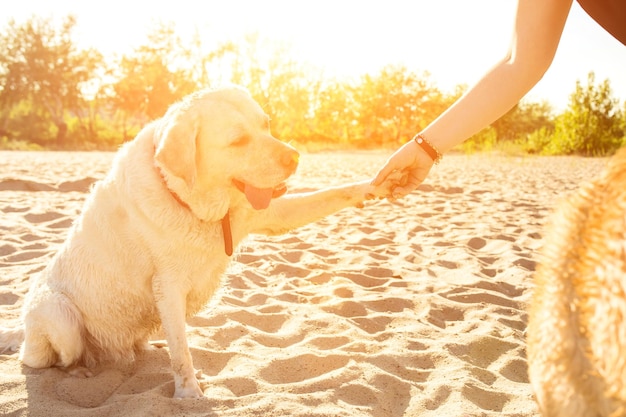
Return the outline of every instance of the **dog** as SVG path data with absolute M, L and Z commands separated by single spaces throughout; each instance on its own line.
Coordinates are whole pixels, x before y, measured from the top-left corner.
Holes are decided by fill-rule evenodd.
M 585 185 L 562 201 L 557 207 L 548 224 L 540 261 L 536 271 L 534 291 L 530 305 L 527 338 L 529 377 L 542 415 L 570 417 L 626 416 L 626 147 L 610 159 L 604 172 L 596 179 Z
M 0 350 L 19 349 L 22 363 L 33 368 L 60 367 L 77 376 L 91 377 L 91 370 L 97 363 L 131 360 L 149 345 L 149 337 L 162 327 L 169 348 L 175 388 L 174 398 L 194 398 L 203 396 L 193 365 L 185 333 L 186 319 L 200 310 L 215 292 L 237 244 L 249 234 L 281 234 L 347 207 L 362 205 L 366 199 L 387 197 L 396 184 L 391 180 L 377 187 L 366 181 L 301 194 L 286 194 L 285 180 L 296 171 L 299 155 L 297 150 L 271 136 L 268 116 L 246 90 L 233 86 L 193 93 L 171 106 L 163 117 L 149 124 L 131 141 L 120 148 L 106 177 L 94 185 L 66 240 L 51 262 L 35 279 L 25 298 L 21 324 L 14 329 L 0 329 Z

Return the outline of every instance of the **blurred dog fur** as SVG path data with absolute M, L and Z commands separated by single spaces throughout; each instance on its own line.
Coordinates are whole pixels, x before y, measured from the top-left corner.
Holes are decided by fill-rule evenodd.
M 530 308 L 527 341 L 529 376 L 542 415 L 552 417 L 626 416 L 626 147 L 610 159 L 603 173 L 561 202 L 547 224 L 544 246 L 535 278 L 535 288 Z

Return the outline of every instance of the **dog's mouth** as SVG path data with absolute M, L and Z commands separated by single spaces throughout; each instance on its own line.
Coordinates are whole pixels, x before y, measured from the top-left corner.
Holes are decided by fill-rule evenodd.
M 287 189 L 286 184 L 282 183 L 272 188 L 258 188 L 251 185 L 235 179 L 231 180 L 239 191 L 243 193 L 254 209 L 258 210 L 265 209 L 269 206 L 272 198 L 277 198 L 286 193 Z

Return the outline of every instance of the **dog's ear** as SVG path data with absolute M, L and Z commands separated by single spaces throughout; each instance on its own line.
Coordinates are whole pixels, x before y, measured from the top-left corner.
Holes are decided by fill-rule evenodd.
M 157 148 L 155 154 L 155 158 L 157 165 L 172 175 L 184 180 L 188 187 L 191 188 L 196 180 L 196 139 L 198 134 L 199 128 L 198 120 L 190 109 L 184 109 L 168 114 L 160 121 L 161 125 L 156 129 L 157 141 Z

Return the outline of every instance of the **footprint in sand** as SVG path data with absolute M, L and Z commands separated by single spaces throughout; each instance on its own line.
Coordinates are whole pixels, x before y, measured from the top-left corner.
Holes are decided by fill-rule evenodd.
M 47 184 L 29 180 L 21 179 L 5 179 L 0 182 L 0 191 L 28 191 L 32 192 L 47 191 L 56 191 L 55 187 Z
M 500 370 L 500 374 L 506 378 L 514 382 L 523 383 L 529 383 L 528 374 L 528 369 L 527 362 L 522 359 L 513 359 L 506 363 Z
M 531 259 L 520 257 L 522 258 L 519 258 L 513 262 L 513 265 L 519 266 L 529 271 L 535 271 L 536 267 L 536 262 Z
M 470 401 L 482 409 L 492 411 L 501 412 L 506 404 L 509 402 L 511 396 L 502 392 L 489 390 L 472 383 L 468 383 L 462 387 L 462 395 Z
M 477 380 L 488 386 L 490 386 L 494 384 L 498 377 L 492 372 L 486 369 L 483 369 L 479 367 L 468 365 L 466 369 L 467 369 L 472 378 Z
M 62 192 L 77 192 L 86 193 L 90 191 L 91 185 L 97 181 L 95 178 L 87 177 L 82 179 L 71 181 L 67 181 L 62 183 L 58 185 L 58 190 Z
M 343 301 L 327 306 L 322 307 L 322 310 L 345 318 L 362 317 L 367 316 L 368 312 L 363 303 L 352 301 Z
M 14 253 L 18 250 L 12 245 L 5 244 L 5 245 L 0 246 L 0 257 L 2 257 L 13 254 Z
M 393 297 L 389 297 L 381 299 L 372 301 L 364 301 L 363 304 L 369 309 L 377 312 L 386 313 L 398 313 L 403 311 L 406 309 L 414 309 L 414 304 L 411 300 L 403 298 Z
M 18 237 L 20 238 L 19 239 L 24 242 L 30 242 L 38 240 L 42 240 L 46 239 L 46 237 L 32 234 L 33 233 L 27 233 Z
M 449 322 L 456 322 L 464 320 L 464 310 L 458 307 L 439 304 L 433 302 L 429 305 L 426 320 L 437 327 L 444 329 L 446 328 Z
M 346 286 L 338 286 L 333 290 L 333 294 L 338 297 L 343 298 L 351 298 L 355 295 L 354 294 L 353 290 Z
M 33 259 L 41 257 L 49 254 L 49 251 L 33 250 L 23 250 L 16 254 L 6 258 L 6 262 L 11 263 L 19 263 L 33 260 Z
M 249 335 L 250 331 L 247 326 L 239 323 L 228 322 L 218 328 L 216 331 L 211 337 L 212 341 L 217 344 L 220 348 L 225 349 L 229 348 L 233 342 Z
M 67 219 L 61 220 L 57 222 L 49 224 L 47 227 L 53 229 L 67 229 L 72 226 L 73 222 L 73 219 Z
M 244 310 L 234 312 L 229 315 L 229 319 L 237 321 L 247 326 L 253 327 L 267 333 L 276 333 L 290 317 L 286 314 L 257 314 Z
M 32 209 L 30 208 L 32 207 L 20 207 L 6 206 L 1 209 L 2 212 L 7 213 L 18 213 L 27 212 Z
M 511 350 L 520 346 L 518 344 L 510 342 L 491 336 L 481 336 L 467 344 L 460 345 L 458 344 L 451 344 L 446 346 L 447 350 L 453 355 L 464 361 L 473 365 L 484 369 L 488 367 L 499 358 Z
M 437 260 L 435 263 L 440 266 L 447 269 L 455 270 L 459 268 L 459 264 L 457 262 L 444 260 Z
M 90 378 L 82 378 L 68 377 L 64 374 L 56 385 L 56 393 L 58 398 L 76 406 L 87 408 L 94 408 L 99 406 L 112 396 L 115 392 L 124 382 L 126 378 L 123 373 L 117 370 L 109 369 L 101 372 Z M 154 383 L 154 377 L 150 375 L 150 384 Z M 166 377 L 170 375 L 165 374 L 161 377 Z
M 499 272 L 495 269 L 491 268 L 482 268 L 480 271 L 480 273 L 490 278 L 494 278 L 497 274 Z
M 477 238 L 472 238 L 468 241 L 467 245 L 472 249 L 477 250 L 479 250 L 486 246 L 487 243 L 485 239 L 475 237 Z
M 295 334 L 288 336 L 281 334 L 274 335 L 262 334 L 253 334 L 251 339 L 256 342 L 266 347 L 277 348 L 283 349 L 294 345 L 300 342 L 305 339 L 305 334 Z
M 508 295 L 494 294 L 493 289 L 483 288 L 487 285 L 480 286 L 460 286 L 449 291 L 443 292 L 440 295 L 445 298 L 454 301 L 466 304 L 476 304 L 485 303 L 513 308 L 517 310 L 521 310 L 520 303 L 512 299 Z M 497 290 L 498 294 L 503 292 Z
M 393 375 L 379 374 L 369 380 L 367 384 L 360 384 L 356 382 L 352 382 L 344 385 L 338 390 L 337 395 L 341 400 L 349 404 L 367 406 L 371 411 L 366 415 L 379 416 L 400 416 L 404 415 L 410 401 L 411 395 L 411 385 L 400 380 Z M 381 390 L 377 387 L 385 387 Z
M 320 337 L 315 337 L 307 341 L 307 345 L 308 344 L 317 348 L 321 350 L 330 350 L 339 348 L 348 344 L 353 340 L 345 336 L 330 337 L 326 336 L 318 336 Z
M 56 212 L 46 212 L 44 213 L 30 213 L 25 215 L 24 218 L 31 223 L 37 224 L 42 223 L 50 222 L 65 216 L 66 215 Z
M 507 282 L 496 282 L 490 281 L 482 280 L 477 282 L 472 286 L 474 287 L 486 290 L 500 293 L 508 297 L 514 298 L 523 295 L 525 289 L 518 287 L 514 286 Z
M 369 315 L 369 317 L 356 317 L 351 319 L 351 323 L 352 322 L 357 325 L 357 327 L 369 334 L 377 334 L 382 332 L 386 330 L 388 325 L 393 321 L 393 318 L 386 315 Z
M 194 365 L 196 369 L 201 370 L 204 375 L 211 376 L 217 376 L 229 367 L 231 366 L 231 360 L 238 355 L 234 352 L 219 350 L 202 349 L 197 347 L 189 347 L 192 354 Z M 166 356 L 164 361 L 160 368 L 154 370 L 162 369 L 171 379 L 169 356 Z M 149 371 L 152 364 L 148 364 L 144 367 Z M 142 359 L 148 362 L 151 358 L 147 357 Z M 142 373 L 146 371 L 145 368 Z
M 340 355 L 319 356 L 311 354 L 303 354 L 292 358 L 275 360 L 260 371 L 261 378 L 271 384 L 284 384 L 297 383 L 316 378 L 342 368 L 346 367 L 350 359 L 348 356 Z
M 391 271 L 387 270 L 381 273 L 380 269 L 375 269 L 373 268 L 368 270 L 361 274 L 345 272 L 339 273 L 338 276 L 342 277 L 347 278 L 352 281 L 359 286 L 364 288 L 373 289 L 379 287 L 383 287 L 387 284 L 389 280 L 381 278 L 369 276 L 364 276 L 368 273 L 380 274 L 383 276 L 391 276 Z
M 351 383 L 340 386 L 336 394 L 340 398 L 347 403 L 355 406 L 366 407 L 374 405 L 375 401 L 375 390 L 368 385 L 363 384 L 356 382 Z
M 0 292 L 0 305 L 13 305 L 18 302 L 21 298 L 21 296 L 20 295 L 9 292 Z
M 257 382 L 250 378 L 239 377 L 237 378 L 229 378 L 223 381 L 223 385 L 236 397 L 243 397 L 255 394 L 259 391 Z
M 451 388 L 447 386 L 438 386 L 435 391 L 431 393 L 426 395 L 426 399 L 424 402 L 424 408 L 431 411 L 437 410 L 443 404 L 446 402 L 452 392 Z
M 428 355 L 409 355 L 405 356 L 383 355 L 375 355 L 366 361 L 372 364 L 390 374 L 410 383 L 419 382 L 417 383 L 426 382 L 430 376 L 435 365 L 432 360 Z

